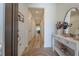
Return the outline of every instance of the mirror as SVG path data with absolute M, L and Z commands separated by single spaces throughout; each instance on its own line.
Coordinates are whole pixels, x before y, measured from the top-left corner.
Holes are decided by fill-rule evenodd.
M 63 32 L 67 34 L 73 34 L 74 35 L 79 34 L 79 12 L 78 8 L 70 8 L 67 12 L 64 18 L 64 29 L 63 27 L 64 31 Z

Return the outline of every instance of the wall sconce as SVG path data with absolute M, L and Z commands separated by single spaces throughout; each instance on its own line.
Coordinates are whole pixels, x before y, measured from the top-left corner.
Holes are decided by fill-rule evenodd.
M 40 33 L 40 24 L 36 24 L 36 31 L 39 35 Z

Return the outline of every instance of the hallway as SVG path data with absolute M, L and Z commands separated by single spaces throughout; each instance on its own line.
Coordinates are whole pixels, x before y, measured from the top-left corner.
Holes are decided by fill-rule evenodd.
M 49 50 L 50 52 L 51 48 L 50 50 L 51 46 L 51 36 L 53 28 L 53 24 L 52 25 L 53 19 L 52 21 L 53 17 L 51 16 L 52 14 L 51 13 L 53 8 L 51 8 L 52 4 L 44 4 L 46 5 L 42 4 L 37 4 L 41 6 L 40 7 L 36 5 L 33 6 L 32 4 L 19 4 L 19 9 L 18 9 L 23 16 L 24 14 L 24 22 L 19 21 L 19 25 L 18 23 L 19 27 L 18 30 L 19 28 L 19 40 L 20 40 L 18 44 L 18 55 L 22 55 L 24 51 L 25 54 L 27 54 L 25 52 L 29 52 L 30 50 L 33 51 L 31 50 L 35 51 L 32 49 L 40 50 L 38 49 L 42 50 L 42 48 L 44 52 L 44 48 L 46 52 L 47 51 Z M 46 12 L 47 9 L 48 12 Z M 52 26 L 50 26 L 51 24 Z

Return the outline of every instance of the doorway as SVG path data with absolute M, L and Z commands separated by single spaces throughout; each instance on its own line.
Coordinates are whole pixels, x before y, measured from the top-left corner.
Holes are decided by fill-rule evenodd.
M 29 21 L 29 31 L 28 36 L 29 34 L 29 40 L 28 47 L 33 48 L 43 48 L 44 46 L 44 8 L 28 8 L 28 13 L 29 11 L 28 15 L 29 19 L 28 17 Z

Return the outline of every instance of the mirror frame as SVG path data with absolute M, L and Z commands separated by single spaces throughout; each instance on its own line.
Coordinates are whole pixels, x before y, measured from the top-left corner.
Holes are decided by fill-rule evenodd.
M 66 22 L 65 21 L 67 16 L 69 12 L 73 9 L 78 10 L 78 8 L 77 7 L 73 7 L 69 9 L 68 9 L 64 17 L 64 22 L 63 20 L 64 24 L 63 29 L 63 34 L 66 34 L 65 31 L 68 27 L 70 25 Z M 64 30 L 65 25 L 66 27 Z

